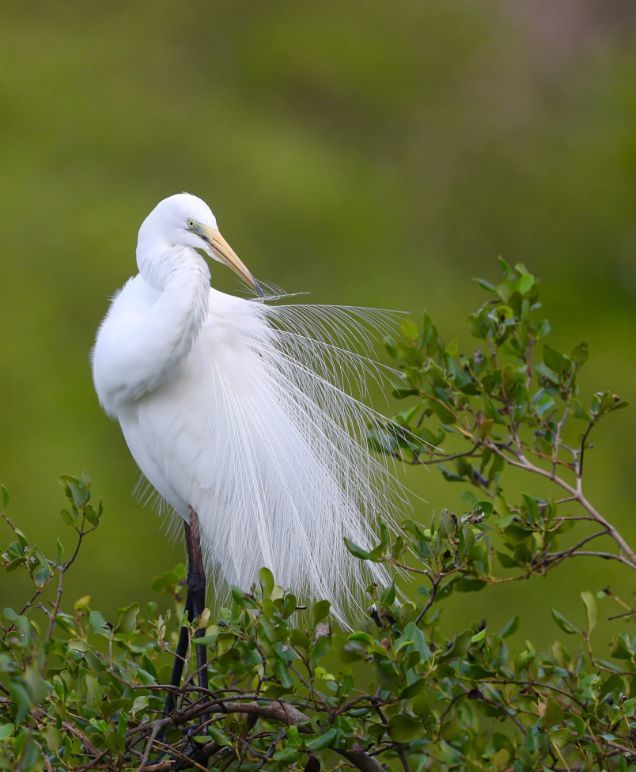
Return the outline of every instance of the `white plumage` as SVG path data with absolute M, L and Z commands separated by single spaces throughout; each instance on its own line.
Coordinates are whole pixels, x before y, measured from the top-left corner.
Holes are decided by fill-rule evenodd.
M 211 289 L 208 264 L 200 252 L 227 264 L 255 288 L 259 286 L 218 232 L 214 215 L 203 201 L 186 193 L 163 200 L 141 225 L 137 248 L 138 275 L 130 279 L 116 296 L 100 328 L 93 353 L 93 378 L 102 407 L 119 421 L 129 448 L 144 476 L 175 512 L 187 521 L 190 507 L 198 514 L 207 573 L 248 590 L 262 565 L 271 568 L 278 582 L 305 596 L 330 598 L 339 614 L 363 581 L 361 565 L 344 547 L 343 536 L 367 547 L 373 541 L 372 524 L 380 517 L 390 520 L 395 496 L 402 492 L 384 463 L 370 456 L 366 443 L 367 426 L 380 417 L 350 394 L 364 392 L 366 379 L 379 376 L 378 366 L 350 346 L 369 346 L 369 334 L 385 327 L 390 317 L 384 312 L 330 306 L 274 305 L 267 299 L 243 299 Z M 384 574 L 376 569 L 375 578 L 383 582 Z

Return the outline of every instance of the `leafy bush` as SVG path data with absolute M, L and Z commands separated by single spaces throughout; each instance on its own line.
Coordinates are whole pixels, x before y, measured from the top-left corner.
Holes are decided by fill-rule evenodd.
M 27 572 L 34 590 L 21 609 L 4 609 L 0 645 L 0 767 L 6 769 L 331 769 L 344 766 L 366 770 L 443 768 L 513 770 L 630 769 L 636 762 L 634 739 L 636 641 L 623 629 L 617 630 L 608 660 L 594 654 L 590 634 L 598 624 L 622 626 L 635 615 L 628 602 L 609 590 L 580 592 L 588 622 L 582 630 L 554 608 L 553 619 L 572 644 L 557 639 L 547 652 L 537 651 L 530 642 L 513 649 L 507 641 L 520 623 L 516 615 L 499 631 L 477 621 L 460 630 L 446 631 L 440 613 L 450 593 L 469 593 L 547 573 L 564 561 L 582 558 L 617 561 L 633 571 L 636 557 L 626 540 L 587 497 L 583 482 L 591 432 L 599 421 L 626 404 L 610 391 L 581 396 L 576 380 L 589 352 L 583 343 L 565 355 L 544 342 L 551 328 L 539 314 L 537 280 L 521 264 L 513 268 L 502 260 L 503 280 L 497 286 L 481 281 L 491 298 L 470 316 L 470 327 L 479 347 L 464 355 L 455 342 L 446 346 L 426 313 L 421 328 L 407 320 L 399 340 L 386 340 L 401 373 L 394 395 L 411 401 L 390 426 L 369 436 L 372 447 L 414 465 L 436 466 L 447 481 L 468 485 L 463 512 L 442 511 L 427 524 L 407 521 L 397 535 L 382 526 L 380 543 L 371 550 L 347 544 L 356 558 L 389 564 L 399 585 L 405 573 L 418 582 L 417 602 L 400 600 L 396 586 L 370 588 L 367 626 L 350 633 L 331 627 L 327 600 L 301 612 L 298 598 L 279 586 L 265 567 L 251 592 L 233 589 L 229 603 L 214 620 L 208 610 L 189 627 L 192 644 L 209 648 L 209 690 L 198 688 L 191 673 L 177 693 L 174 714 L 163 713 L 172 656 L 184 612 L 184 566 L 154 580 L 154 590 L 168 597 L 169 603 L 130 604 L 110 621 L 94 608 L 88 595 L 67 604 L 63 585 L 87 535 L 98 527 L 103 508 L 93 503 L 89 477 L 62 477 L 68 503 L 61 517 L 75 535 L 68 559 L 60 541 L 54 557 L 47 556 L 7 517 L 8 495 L 4 490 L 2 515 L 12 535 L 0 558 L 5 570 Z M 551 493 L 511 494 L 510 472 Z

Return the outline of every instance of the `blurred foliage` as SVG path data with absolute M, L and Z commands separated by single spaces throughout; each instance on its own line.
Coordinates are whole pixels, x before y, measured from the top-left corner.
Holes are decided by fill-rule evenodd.
M 256 275 L 292 291 L 309 290 L 313 301 L 428 310 L 450 336 L 463 336 L 463 310 L 476 304 L 479 290 L 458 277 L 490 272 L 498 254 L 527 264 L 547 279 L 545 299 L 557 331 L 552 347 L 568 352 L 569 342 L 585 338 L 595 352 L 595 367 L 584 369 L 579 379 L 591 392 L 612 387 L 632 403 L 636 394 L 633 333 L 636 314 L 636 50 L 633 45 L 635 4 L 629 0 L 556 0 L 547 10 L 532 2 L 437 0 L 291 2 L 139 0 L 98 4 L 5 1 L 0 6 L 0 189 L 1 275 L 0 478 L 11 487 L 24 529 L 38 534 L 46 555 L 56 550 L 55 494 L 41 482 L 66 469 L 93 468 L 110 505 L 98 539 L 88 541 L 67 582 L 112 615 L 136 586 L 141 600 L 150 577 L 180 559 L 180 550 L 165 538 L 158 520 L 130 496 L 138 473 L 117 428 L 101 415 L 90 381 L 88 354 L 110 296 L 134 270 L 135 234 L 144 216 L 161 197 L 185 188 L 209 200 L 229 241 Z M 527 629 L 546 644 L 552 627 L 543 599 L 557 590 L 564 593 L 562 610 L 572 617 L 579 613 L 578 583 L 600 591 L 594 568 L 582 560 L 561 565 L 557 579 L 498 586 L 495 602 L 471 595 L 470 609 L 500 626 L 521 605 L 534 609 Z M 624 532 L 635 534 L 630 492 L 636 456 L 634 412 L 597 429 L 607 452 L 589 460 L 589 487 Z M 465 485 L 447 489 L 441 476 L 408 470 L 407 483 L 429 503 L 414 503 L 413 517 L 425 525 L 444 506 L 460 511 Z M 18 606 L 25 587 L 16 576 L 0 585 L 0 605 Z M 448 600 L 448 615 L 459 623 L 466 613 L 465 597 Z M 220 268 L 212 275 L 215 286 L 237 289 Z M 608 564 L 606 583 L 619 583 L 622 566 Z
M 346 541 L 356 559 L 386 564 L 395 575 L 389 587 L 367 587 L 368 616 L 364 627 L 344 632 L 330 617 L 330 602 L 319 599 L 308 608 L 263 568 L 250 592 L 233 587 L 227 604 L 216 617 L 207 609 L 194 619 L 184 605 L 185 568 L 181 565 L 156 579 L 152 588 L 173 601 L 166 611 L 157 602 L 131 603 L 112 616 L 99 612 L 90 595 L 81 595 L 67 611 L 65 579 L 87 537 L 101 523 L 102 505 L 93 503 L 89 476 L 61 478 L 68 503 L 60 517 L 75 533 L 70 556 L 60 540 L 51 559 L 8 518 L 9 494 L 3 487 L 2 516 L 13 539 L 0 554 L 4 570 L 27 574 L 33 589 L 19 609 L 4 608 L 0 630 L 0 769 L 131 768 L 156 772 L 173 769 L 308 770 L 354 768 L 368 771 L 446 769 L 528 770 L 633 769 L 636 764 L 636 641 L 626 627 L 636 616 L 633 599 L 606 588 L 592 592 L 582 577 L 576 587 L 585 622 L 572 621 L 561 609 L 561 594 L 551 598 L 553 624 L 563 634 L 542 651 L 530 639 L 517 646 L 510 642 L 527 610 L 520 601 L 516 613 L 500 629 L 472 613 L 459 624 L 441 617 L 452 596 L 494 595 L 495 587 L 543 576 L 568 562 L 618 563 L 624 574 L 636 569 L 636 554 L 617 528 L 586 495 L 586 457 L 596 426 L 627 404 L 610 391 L 588 395 L 577 383 L 589 350 L 582 342 L 564 354 L 546 342 L 551 326 L 541 312 L 537 278 L 523 266 L 501 262 L 503 279 L 497 284 L 479 280 L 490 298 L 469 317 L 474 347 L 464 354 L 456 341 L 445 345 L 428 313 L 419 327 L 407 319 L 400 339 L 385 341 L 400 370 L 395 395 L 411 404 L 383 429 L 371 429 L 370 442 L 377 450 L 418 466 L 437 466 L 445 482 L 470 486 L 460 513 L 444 508 L 426 527 L 410 519 L 394 532 L 380 523 L 380 541 L 370 550 Z M 186 679 L 182 686 L 170 685 L 170 660 L 181 628 L 187 631 Z M 209 649 L 208 687 L 201 687 L 194 648 Z M 599 655 L 592 636 L 602 626 L 613 637 L 608 657 Z M 536 480 L 550 482 L 550 497 L 528 493 Z M 406 578 L 416 585 L 415 601 L 401 597 Z M 510 472 L 524 472 L 524 488 L 511 483 Z M 174 709 L 164 707 L 170 690 Z

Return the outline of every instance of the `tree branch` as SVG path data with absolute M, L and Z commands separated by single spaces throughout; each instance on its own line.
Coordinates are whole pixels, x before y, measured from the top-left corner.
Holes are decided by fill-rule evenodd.
M 588 512 L 594 520 L 604 527 L 606 531 L 624 553 L 628 564 L 631 568 L 636 569 L 636 554 L 618 530 L 600 514 L 584 495 L 579 486 L 575 487 L 571 485 L 552 471 L 547 470 L 532 463 L 522 452 L 512 451 L 514 458 L 509 454 L 505 453 L 496 443 L 489 442 L 488 447 L 512 466 L 533 473 L 550 480 L 564 490 Z
M 200 715 L 209 713 L 215 709 L 219 711 L 222 705 L 223 713 L 232 713 L 245 714 L 281 722 L 287 725 L 296 726 L 301 733 L 312 733 L 310 717 L 289 703 L 278 701 L 264 705 L 254 700 L 246 702 L 231 700 L 214 700 L 200 703 L 194 708 L 134 728 L 135 732 L 148 730 L 154 736 L 165 726 L 171 723 L 182 724 Z M 379 762 L 362 749 L 349 749 L 345 750 L 334 748 L 333 750 L 348 760 L 357 768 L 366 772 L 383 772 L 384 768 Z M 180 762 L 172 761 L 138 767 L 145 772 L 181 769 Z M 192 759 L 197 759 L 197 765 L 218 750 L 218 746 L 206 754 L 207 745 Z M 183 762 L 191 757 L 185 756 Z M 150 752 L 147 744 L 146 751 Z

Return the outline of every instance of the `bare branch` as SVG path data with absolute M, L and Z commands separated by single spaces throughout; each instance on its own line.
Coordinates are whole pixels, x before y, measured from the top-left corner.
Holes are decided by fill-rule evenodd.
M 523 453 L 511 451 L 507 453 L 495 443 L 489 442 L 488 447 L 504 459 L 511 466 L 533 473 L 550 480 L 564 490 L 588 512 L 592 518 L 602 526 L 623 552 L 630 567 L 636 569 L 636 554 L 617 529 L 608 521 L 599 512 L 589 501 L 578 487 L 574 487 L 552 471 L 547 470 L 529 461 Z

